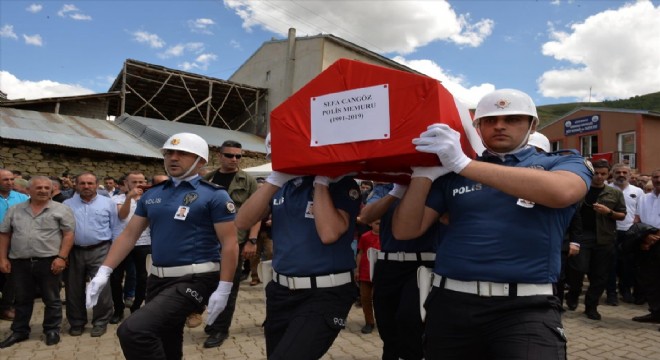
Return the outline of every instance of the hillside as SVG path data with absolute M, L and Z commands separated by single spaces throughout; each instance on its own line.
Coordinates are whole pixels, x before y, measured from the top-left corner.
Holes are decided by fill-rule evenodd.
M 637 96 L 627 99 L 589 103 L 585 102 L 568 103 L 538 106 L 537 110 L 539 117 L 541 126 L 554 120 L 579 107 L 602 107 L 624 109 L 657 111 L 660 112 L 660 92 Z

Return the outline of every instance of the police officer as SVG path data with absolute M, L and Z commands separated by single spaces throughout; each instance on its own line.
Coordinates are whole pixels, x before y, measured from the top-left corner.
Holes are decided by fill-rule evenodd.
M 87 306 L 93 306 L 114 268 L 126 257 L 145 228 L 150 225 L 152 241 L 152 261 L 151 274 L 148 279 L 146 304 L 127 318 L 117 331 L 124 355 L 127 359 L 180 359 L 182 355 L 183 328 L 187 315 L 194 311 L 201 311 L 208 301 L 208 322 L 212 323 L 223 310 L 227 302 L 238 257 L 238 248 L 234 223 L 235 207 L 225 190 L 221 187 L 201 179 L 197 172 L 208 161 L 208 145 L 201 137 L 190 133 L 179 133 L 170 137 L 161 149 L 164 156 L 165 168 L 171 179 L 153 187 L 140 198 L 135 213 L 120 236 L 115 240 L 103 265 L 88 286 Z
M 420 237 L 407 241 L 399 241 L 393 236 L 391 227 L 394 210 L 408 186 L 395 184 L 391 191 L 384 196 L 373 195 L 368 199 L 367 204 L 360 212 L 361 221 L 370 222 L 380 218 L 380 239 L 381 249 L 378 254 L 374 269 L 373 278 L 374 293 L 373 297 L 375 316 L 380 336 L 383 342 L 383 360 L 396 360 L 400 359 L 413 360 L 424 359 L 422 341 L 424 328 L 419 305 L 420 298 L 417 281 L 417 271 L 419 266 L 433 268 L 437 243 L 441 239 L 446 225 L 437 221 Z M 385 185 L 377 184 L 373 193 L 378 193 L 378 188 Z
M 480 158 L 472 160 L 461 151 L 458 133 L 444 124 L 433 124 L 414 141 L 418 151 L 437 154 L 443 167 L 415 168 L 411 182 L 394 214 L 393 233 L 399 239 L 413 238 L 430 227 L 440 215 L 448 211 L 450 219 L 443 241 L 438 244 L 434 269 L 433 287 L 425 304 L 427 313 L 424 346 L 426 359 L 475 359 L 566 359 L 566 345 L 558 300 L 553 294 L 553 285 L 557 280 L 560 269 L 560 252 L 564 233 L 575 211 L 576 204 L 586 193 L 594 170 L 578 155 L 556 155 L 541 153 L 527 144 L 529 134 L 535 132 L 538 121 L 535 105 L 528 95 L 517 90 L 503 89 L 487 94 L 477 105 L 474 124 L 486 149 Z
M 310 176 L 298 177 L 273 171 L 262 187 L 243 204 L 236 219 L 237 228 L 246 230 L 265 217 L 268 213 L 272 212 L 273 264 L 273 280 L 266 285 L 266 312 L 265 331 L 267 358 L 272 359 L 319 359 L 326 353 L 341 329 L 345 328 L 346 318 L 357 295 L 357 289 L 353 281 L 355 262 L 351 245 L 360 204 L 360 192 L 356 181 L 350 177 L 344 177 L 334 182 L 323 176 Z

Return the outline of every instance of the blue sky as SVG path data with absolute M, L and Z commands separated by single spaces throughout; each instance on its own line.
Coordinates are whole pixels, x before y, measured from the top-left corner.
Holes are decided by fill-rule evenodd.
M 285 38 L 289 27 L 296 27 L 298 36 L 329 33 L 346 39 L 443 81 L 449 90 L 472 106 L 486 93 L 498 88 L 517 88 L 529 93 L 539 105 L 578 101 L 626 98 L 660 91 L 660 1 L 543 0 L 489 1 L 431 1 L 365 0 L 287 1 L 223 0 L 40 1 L 3 0 L 0 4 L 0 88 L 11 99 L 62 96 L 106 92 L 127 58 L 223 79 L 227 79 L 264 42 L 274 38 Z

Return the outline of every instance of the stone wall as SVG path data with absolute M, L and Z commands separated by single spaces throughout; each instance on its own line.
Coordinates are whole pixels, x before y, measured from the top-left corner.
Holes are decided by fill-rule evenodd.
M 19 170 L 25 175 L 31 176 L 35 175 L 60 176 L 65 172 L 73 175 L 83 172 L 90 171 L 94 173 L 101 179 L 106 176 L 117 178 L 132 170 L 141 170 L 148 178 L 155 174 L 164 173 L 163 159 L 141 158 L 130 156 L 61 147 L 54 147 L 43 144 L 33 144 L 25 142 L 19 142 L 0 139 L 0 168 L 11 170 Z M 245 168 L 262 164 L 267 161 L 262 156 L 256 156 L 247 153 L 241 162 L 241 166 Z M 218 167 L 216 153 L 211 152 L 211 163 L 207 166 L 213 170 Z

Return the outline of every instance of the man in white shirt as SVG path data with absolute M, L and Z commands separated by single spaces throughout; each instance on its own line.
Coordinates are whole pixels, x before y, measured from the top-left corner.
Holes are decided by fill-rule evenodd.
M 627 211 L 626 216 L 623 220 L 616 221 L 617 237 L 617 245 L 620 245 L 624 240 L 626 231 L 632 226 L 636 213 L 637 203 L 644 193 L 642 189 L 630 183 L 632 172 L 630 166 L 626 164 L 620 163 L 613 165 L 611 172 L 613 180 L 611 186 L 619 190 L 623 193 Z M 624 256 L 616 245 L 612 269 L 611 269 L 607 285 L 607 295 L 606 304 L 614 306 L 618 306 L 617 287 L 617 275 L 619 279 L 618 290 L 624 302 L 630 303 L 635 302 L 631 290 L 634 286 L 635 272 L 634 259 L 630 256 Z
M 660 230 L 646 235 L 642 242 L 642 251 L 639 252 L 639 271 L 637 276 L 638 284 L 643 290 L 647 300 L 650 312 L 646 315 L 634 317 L 632 321 L 651 323 L 660 323 L 660 245 L 656 244 L 660 239 Z M 652 172 L 651 179 L 653 186 L 653 191 L 642 196 L 639 201 L 637 207 L 637 215 L 634 222 L 640 222 L 651 226 L 660 229 L 660 168 Z
M 135 246 L 124 260 L 113 272 L 111 276 L 111 284 L 114 306 L 114 313 L 109 323 L 115 324 L 120 323 L 124 316 L 124 310 L 123 289 L 122 284 L 124 276 L 125 265 L 129 260 L 135 264 L 136 276 L 135 298 L 130 307 L 131 313 L 139 309 L 145 299 L 147 278 L 146 259 L 148 254 L 151 254 L 151 239 L 149 226 L 142 233 L 135 244 Z M 121 228 L 123 229 L 134 214 L 137 206 L 137 202 L 148 187 L 145 175 L 139 171 L 131 171 L 126 176 L 124 182 L 127 188 L 127 193 L 117 195 L 112 198 L 117 205 Z

